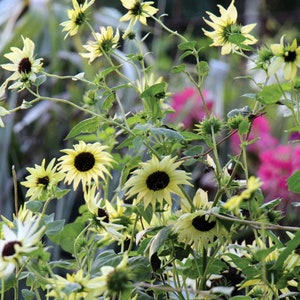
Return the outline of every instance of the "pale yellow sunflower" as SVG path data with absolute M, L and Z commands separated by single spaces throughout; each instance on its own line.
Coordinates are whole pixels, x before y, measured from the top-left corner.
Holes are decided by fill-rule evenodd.
M 10 63 L 2 64 L 1 67 L 6 70 L 13 72 L 5 81 L 0 88 L 0 98 L 4 93 L 6 88 L 10 81 L 14 81 L 14 83 L 9 86 L 9 89 L 23 90 L 25 87 L 30 85 L 30 83 L 34 83 L 37 77 L 37 73 L 39 73 L 42 69 L 42 58 L 34 59 L 34 54 L 35 44 L 31 39 L 22 37 L 23 44 L 23 48 L 22 50 L 16 47 L 11 47 L 11 52 L 3 55 L 12 62 Z
M 257 24 L 251 24 L 244 26 L 237 24 L 237 19 L 238 15 L 236 7 L 234 5 L 234 0 L 233 0 L 229 6 L 227 10 L 220 5 L 218 5 L 221 16 L 218 17 L 211 13 L 207 12 L 208 16 L 210 17 L 211 21 L 204 19 L 205 23 L 206 23 L 215 30 L 213 31 L 209 31 L 202 29 L 205 35 L 211 38 L 214 42 L 209 46 L 214 46 L 221 47 L 221 54 L 224 55 L 231 53 L 234 50 L 245 49 L 249 48 L 247 46 L 255 44 L 258 41 L 255 37 L 249 34 L 256 25 Z
M 54 274 L 52 278 L 49 278 L 46 286 L 48 291 L 47 297 L 52 297 L 55 299 L 67 299 L 71 300 L 88 299 L 97 299 L 97 296 L 101 296 L 97 290 L 97 287 L 93 286 L 94 287 L 88 287 L 91 279 L 89 275 L 85 275 L 83 270 L 79 268 L 79 270 L 71 274 L 67 273 L 66 278 L 56 274 Z M 70 286 L 72 286 L 72 291 L 69 290 Z
M 81 57 L 89 58 L 89 63 L 93 62 L 96 58 L 101 56 L 104 54 L 108 54 L 114 49 L 117 47 L 119 39 L 119 34 L 118 30 L 114 36 L 114 33 L 113 28 L 110 26 L 105 27 L 101 26 L 100 28 L 100 32 L 97 32 L 93 34 L 95 40 L 93 41 L 88 41 L 88 44 L 82 46 L 90 53 L 81 53 Z
M 102 275 L 94 278 L 89 281 L 86 286 L 91 289 L 95 289 L 99 295 L 104 295 L 104 299 L 135 299 L 130 297 L 131 292 L 133 289 L 133 284 L 131 279 L 132 275 L 132 271 L 128 264 L 128 254 L 125 252 L 122 259 L 119 264 L 115 267 L 111 266 L 102 266 L 100 270 Z
M 300 47 L 298 47 L 296 38 L 293 40 L 292 44 L 284 43 L 284 35 L 282 37 L 279 44 L 272 44 L 270 47 L 274 57 L 271 61 L 268 71 L 269 75 L 273 74 L 281 68 L 283 68 L 284 76 L 285 80 L 291 80 L 295 78 L 297 73 L 297 70 L 300 66 Z
M 247 184 L 246 189 L 241 192 L 241 194 L 233 196 L 224 204 L 224 208 L 230 211 L 234 211 L 237 215 L 241 204 L 244 200 L 249 200 L 255 192 L 256 191 L 261 187 L 262 183 L 259 178 L 257 178 L 253 176 L 251 176 L 248 180 Z
M 31 219 L 27 218 L 24 222 L 15 217 L 13 229 L 9 227 L 5 224 L 3 224 L 1 229 L 2 237 L 0 240 L 0 276 L 5 277 L 12 273 L 17 265 L 19 268 L 25 260 L 26 256 L 33 251 L 41 247 L 41 239 L 43 235 L 45 230 L 45 226 L 40 226 L 40 219 L 34 215 Z
M 60 25 L 64 27 L 62 31 L 66 31 L 67 33 L 65 37 L 65 39 L 68 35 L 73 36 L 77 34 L 80 27 L 86 20 L 87 18 L 86 14 L 86 10 L 93 4 L 95 0 L 88 1 L 88 0 L 85 1 L 84 4 L 79 4 L 77 0 L 72 0 L 73 8 L 73 9 L 67 11 L 69 20 L 67 21 L 62 22 Z
M 126 239 L 126 236 L 122 232 L 127 228 L 118 222 L 118 221 L 105 204 L 109 202 L 106 200 L 105 202 L 101 197 L 100 192 L 98 192 L 96 184 L 93 184 L 88 190 L 84 192 L 84 198 L 86 202 L 87 207 L 92 216 L 90 221 L 95 225 L 91 230 L 103 236 L 103 242 L 110 241 L 111 239 L 119 241 L 122 241 Z
M 186 201 L 181 198 L 181 210 L 175 215 L 179 216 L 173 225 L 173 232 L 177 234 L 177 240 L 182 243 L 186 245 L 193 245 L 197 250 L 201 246 L 208 247 L 210 243 L 214 242 L 216 239 L 220 239 L 228 235 L 226 230 L 223 225 L 219 222 L 217 218 L 209 214 L 209 211 L 212 207 L 213 202 L 208 201 L 208 197 L 206 192 L 201 189 L 198 189 L 193 199 L 193 206 Z
M 154 156 L 146 162 L 140 164 L 141 167 L 132 172 L 132 175 L 125 184 L 125 188 L 128 189 L 127 196 L 130 197 L 137 195 L 136 201 L 139 202 L 143 201 L 145 209 L 150 203 L 155 210 L 157 201 L 162 207 L 164 199 L 171 207 L 172 203 L 172 199 L 171 195 L 175 194 L 181 197 L 184 197 L 183 193 L 179 185 L 191 185 L 189 181 L 191 179 L 184 170 L 177 170 L 182 162 L 176 162 L 176 157 L 172 158 L 168 155 L 161 160 Z
M 93 181 L 97 182 L 99 177 L 105 180 L 105 174 L 111 176 L 107 168 L 107 167 L 111 167 L 111 162 L 113 162 L 112 155 L 104 150 L 109 148 L 97 142 L 92 144 L 93 143 L 86 143 L 83 141 L 79 141 L 79 143 L 73 146 L 75 149 L 65 149 L 60 151 L 67 154 L 57 159 L 60 161 L 59 170 L 62 172 L 66 173 L 65 180 L 66 184 L 71 184 L 73 181 L 73 187 L 75 191 L 81 181 L 83 188 L 84 192 L 86 189 L 86 185 L 89 184 L 90 185 Z
M 147 25 L 147 18 L 152 16 L 157 13 L 158 9 L 151 5 L 155 2 L 151 1 L 148 1 L 144 2 L 140 0 L 121 0 L 122 4 L 128 11 L 120 20 L 122 22 L 126 21 L 130 21 L 129 25 L 125 32 L 123 36 L 123 38 L 127 38 L 128 34 L 132 32 L 133 25 L 138 21 L 143 25 Z
M 55 191 L 57 186 L 60 181 L 64 178 L 65 174 L 56 171 L 57 167 L 55 164 L 55 159 L 51 160 L 47 167 L 45 165 L 47 160 L 43 159 L 41 166 L 36 164 L 34 168 L 29 167 L 25 169 L 31 174 L 26 177 L 26 181 L 21 182 L 22 185 L 28 188 L 25 196 L 29 197 L 29 201 L 33 200 L 37 200 L 44 201 L 55 196 Z

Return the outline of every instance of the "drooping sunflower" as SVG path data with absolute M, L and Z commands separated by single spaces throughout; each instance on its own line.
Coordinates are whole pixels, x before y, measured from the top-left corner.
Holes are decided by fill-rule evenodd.
M 198 250 L 200 245 L 206 247 L 217 239 L 220 239 L 228 235 L 226 230 L 216 217 L 209 214 L 209 211 L 212 207 L 213 202 L 208 201 L 208 194 L 201 189 L 198 189 L 193 199 L 193 207 L 185 201 L 181 201 L 181 211 L 177 214 L 178 218 L 173 225 L 173 232 L 177 234 L 177 240 L 182 243 L 186 245 L 192 245 Z
M 247 49 L 247 46 L 255 44 L 258 41 L 255 37 L 249 34 L 255 26 L 257 24 L 251 24 L 244 26 L 237 24 L 237 18 L 238 16 L 236 7 L 234 5 L 234 0 L 233 0 L 229 6 L 227 10 L 220 5 L 218 5 L 221 16 L 218 17 L 211 13 L 207 12 L 211 20 L 211 21 L 204 19 L 207 24 L 215 30 L 213 31 L 209 31 L 202 29 L 205 35 L 211 38 L 214 42 L 209 46 L 216 46 L 221 47 L 221 54 L 224 55 L 231 53 L 234 50 Z
M 73 9 L 67 11 L 69 20 L 67 21 L 62 22 L 60 25 L 64 27 L 62 31 L 66 31 L 67 33 L 65 37 L 65 39 L 68 35 L 73 36 L 77 34 L 80 27 L 86 20 L 87 18 L 86 14 L 86 10 L 93 4 L 95 0 L 88 1 L 88 0 L 85 1 L 84 4 L 79 4 L 77 0 L 72 0 L 73 8 Z
M 111 176 L 107 168 L 107 167 L 111 167 L 111 162 L 113 162 L 112 155 L 104 150 L 109 147 L 102 145 L 98 142 L 94 143 L 86 143 L 83 141 L 79 141 L 79 143 L 73 146 L 75 149 L 65 149 L 60 151 L 66 153 L 66 155 L 64 155 L 58 159 L 60 162 L 59 167 L 59 171 L 66 173 L 65 178 L 65 182 L 70 185 L 73 181 L 73 187 L 75 191 L 81 181 L 83 188 L 84 192 L 86 189 L 86 185 L 97 181 L 99 177 L 105 180 L 105 174 Z
M 293 40 L 292 44 L 284 43 L 284 35 L 282 37 L 279 44 L 272 44 L 270 47 L 274 57 L 269 67 L 269 75 L 273 74 L 278 70 L 283 67 L 284 77 L 287 80 L 291 80 L 295 78 L 297 73 L 297 70 L 300 66 L 300 47 L 298 47 L 296 38 Z
M 257 178 L 253 176 L 251 176 L 248 180 L 246 188 L 238 195 L 236 195 L 232 197 L 224 204 L 224 208 L 229 210 L 230 211 L 234 211 L 237 215 L 239 209 L 241 205 L 244 200 L 249 200 L 255 192 L 256 191 L 261 187 L 262 183 L 259 178 Z
M 176 162 L 176 157 L 167 156 L 160 160 L 154 156 L 146 162 L 140 164 L 141 167 L 132 172 L 132 176 L 125 184 L 125 188 L 128 189 L 126 196 L 131 197 L 137 195 L 136 201 L 139 202 L 143 201 L 145 209 L 150 203 L 155 209 L 157 201 L 162 206 L 164 199 L 171 207 L 172 201 L 171 193 L 175 194 L 181 197 L 184 197 L 183 193 L 179 185 L 191 185 L 189 181 L 190 178 L 184 170 L 177 170 L 181 164 L 181 162 Z
M 55 195 L 55 189 L 60 181 L 64 178 L 65 174 L 56 171 L 57 167 L 55 164 L 55 159 L 51 160 L 47 167 L 45 165 L 46 162 L 44 158 L 41 165 L 36 164 L 34 168 L 26 168 L 30 175 L 26 177 L 26 181 L 21 182 L 22 185 L 28 188 L 26 193 L 26 197 L 30 197 L 28 201 L 35 200 L 39 200 L 44 201 L 51 197 Z
M 110 26 L 105 27 L 101 26 L 100 28 L 100 32 L 96 32 L 93 34 L 95 41 L 88 41 L 88 44 L 82 46 L 90 53 L 81 53 L 81 57 L 89 58 L 89 63 L 93 62 L 96 58 L 109 53 L 115 48 L 116 48 L 119 40 L 119 34 L 118 30 L 114 36 L 113 28 Z
M 133 25 L 138 21 L 143 25 L 147 25 L 147 18 L 154 15 L 159 10 L 151 5 L 155 2 L 151 1 L 148 1 L 144 2 L 140 0 L 121 0 L 122 4 L 128 11 L 124 16 L 120 18 L 120 22 L 129 21 L 130 21 L 129 25 L 125 32 L 122 38 L 126 38 L 130 32 L 132 32 Z
M 13 72 L 5 81 L 0 88 L 0 98 L 4 93 L 6 88 L 10 81 L 16 81 L 8 87 L 11 89 L 15 89 L 22 90 L 31 83 L 35 82 L 37 76 L 35 75 L 42 70 L 42 58 L 36 59 L 34 57 L 34 52 L 35 46 L 34 42 L 30 39 L 22 36 L 23 46 L 22 50 L 16 47 L 11 47 L 11 52 L 3 55 L 12 62 L 0 65 L 4 69 Z

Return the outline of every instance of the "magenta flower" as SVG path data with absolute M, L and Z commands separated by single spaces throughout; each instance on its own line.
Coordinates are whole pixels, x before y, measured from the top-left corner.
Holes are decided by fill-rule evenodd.
M 256 118 L 253 122 L 250 134 L 248 140 L 250 141 L 256 138 L 260 138 L 252 144 L 247 147 L 247 151 L 251 152 L 258 155 L 264 151 L 270 149 L 274 148 L 280 142 L 276 138 L 272 136 L 268 120 L 265 116 L 261 116 Z M 232 150 L 234 154 L 238 154 L 241 150 L 240 145 L 240 139 L 237 133 L 231 136 L 231 144 Z
M 259 155 L 260 161 L 260 166 L 258 170 L 258 176 L 262 179 L 263 183 L 262 189 L 265 195 L 265 199 L 268 201 L 277 198 L 282 198 L 282 206 L 283 210 L 291 201 L 299 200 L 299 195 L 288 190 L 287 180 L 296 170 L 300 169 L 300 146 L 286 145 L 278 145 L 276 148 L 270 149 L 263 152 Z
M 173 113 L 168 115 L 168 121 L 171 123 L 178 122 L 182 122 L 185 128 L 191 128 L 193 124 L 202 121 L 206 114 L 203 105 L 202 100 L 198 92 L 195 88 L 191 87 L 187 87 L 181 92 L 174 94 L 171 101 L 171 107 L 176 111 Z M 214 101 L 211 93 L 207 90 L 203 90 L 203 95 L 206 102 L 207 107 L 210 112 L 212 111 L 213 103 Z

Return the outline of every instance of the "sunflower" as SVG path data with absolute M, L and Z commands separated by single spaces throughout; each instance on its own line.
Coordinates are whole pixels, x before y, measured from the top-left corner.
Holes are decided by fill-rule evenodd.
M 73 36 L 77 34 L 80 27 L 86 20 L 86 15 L 85 11 L 93 4 L 95 0 L 87 1 L 87 0 L 82 4 L 78 4 L 77 0 L 72 0 L 73 8 L 74 9 L 68 10 L 68 16 L 69 20 L 63 22 L 59 25 L 64 26 L 64 27 L 62 31 L 67 31 L 67 33 L 65 37 L 65 39 L 68 35 Z
M 105 180 L 105 174 L 111 176 L 107 168 L 107 167 L 111 167 L 111 163 L 113 160 L 111 154 L 105 151 L 103 151 L 109 147 L 100 144 L 99 142 L 93 143 L 87 143 L 87 144 L 83 141 L 79 141 L 79 143 L 73 146 L 75 150 L 71 149 L 65 149 L 60 151 L 67 154 L 57 159 L 60 161 L 59 170 L 66 173 L 65 182 L 70 185 L 73 181 L 73 186 L 74 190 L 76 190 L 80 182 L 82 183 L 84 192 L 86 189 L 86 185 L 92 183 L 92 179 L 96 183 L 99 177 Z
M 32 217 L 31 219 L 27 219 L 23 222 L 17 218 L 15 221 L 16 227 L 10 228 L 5 224 L 2 225 L 2 230 L 3 238 L 0 242 L 0 276 L 3 277 L 7 276 L 13 272 L 16 266 L 21 264 L 23 261 L 25 256 L 30 255 L 31 252 L 37 249 L 43 234 L 45 230 L 45 227 L 41 227 L 38 217 Z
M 177 214 L 178 218 L 173 225 L 173 232 L 178 235 L 177 237 L 178 241 L 184 243 L 185 245 L 189 245 L 193 244 L 196 250 L 201 245 L 207 247 L 211 243 L 217 238 L 221 238 L 227 234 L 226 229 L 219 222 L 214 216 L 209 215 L 209 211 L 212 207 L 213 202 L 208 201 L 208 196 L 206 192 L 201 189 L 198 189 L 193 199 L 193 206 L 186 201 L 182 199 L 181 204 L 182 210 Z
M 102 275 L 94 278 L 89 281 L 86 286 L 89 288 L 97 290 L 99 295 L 104 295 L 105 300 L 109 296 L 113 299 L 134 299 L 130 297 L 133 286 L 131 278 L 132 271 L 128 265 L 128 254 L 124 253 L 122 259 L 119 264 L 115 267 L 111 266 L 102 266 L 100 270 Z
M 95 41 L 88 41 L 88 44 L 82 46 L 90 53 L 81 53 L 81 57 L 89 58 L 89 63 L 93 62 L 96 58 L 109 53 L 115 48 L 116 48 L 119 40 L 119 32 L 117 32 L 114 36 L 113 28 L 110 26 L 105 27 L 101 26 L 100 28 L 100 32 L 101 33 L 97 32 L 93 34 Z
M 130 21 L 129 25 L 125 32 L 122 38 L 126 38 L 132 31 L 133 26 L 138 20 L 142 25 L 147 25 L 147 18 L 153 16 L 159 10 L 151 5 L 155 2 L 149 1 L 143 2 L 140 0 L 121 0 L 122 4 L 128 11 L 120 20 L 121 22 L 126 21 Z
M 249 34 L 256 24 L 251 24 L 243 26 L 237 24 L 237 11 L 233 0 L 227 10 L 220 5 L 218 5 L 221 16 L 218 17 L 211 13 L 207 12 L 211 20 L 211 21 L 204 19 L 205 23 L 206 23 L 214 29 L 214 31 L 207 31 L 203 29 L 205 35 L 209 37 L 213 40 L 212 46 L 221 46 L 221 54 L 224 55 L 231 53 L 234 50 L 244 49 L 248 49 L 250 45 L 254 44 L 258 41 L 253 36 Z
M 111 239 L 119 241 L 125 240 L 126 236 L 120 232 L 125 231 L 126 227 L 118 223 L 111 212 L 103 203 L 107 204 L 108 201 L 104 201 L 100 196 L 100 192 L 97 192 L 97 187 L 94 183 L 88 190 L 84 192 L 84 197 L 88 210 L 91 215 L 91 221 L 95 226 L 91 229 L 98 234 L 99 232 L 103 237 L 103 241 L 110 241 Z
M 269 67 L 269 75 L 273 74 L 283 66 L 284 78 L 287 80 L 291 80 L 295 78 L 297 73 L 297 70 L 300 66 L 300 47 L 297 46 L 297 41 L 295 38 L 291 44 L 286 44 L 284 41 L 284 37 L 283 35 L 280 41 L 280 44 L 272 44 L 270 47 L 274 57 Z
M 160 162 L 157 157 L 153 156 L 149 161 L 140 164 L 140 168 L 132 172 L 133 176 L 125 183 L 125 188 L 130 190 L 126 194 L 129 198 L 137 194 L 136 202 L 144 201 L 145 210 L 150 203 L 154 209 L 158 201 L 162 206 L 164 199 L 171 207 L 172 203 L 171 193 L 175 194 L 181 197 L 184 197 L 183 193 L 179 185 L 191 185 L 188 180 L 190 179 L 186 172 L 182 170 L 176 170 L 181 164 L 181 162 L 175 162 L 176 157 L 172 158 L 169 156 L 164 157 Z
M 36 81 L 36 74 L 42 70 L 42 58 L 34 59 L 34 53 L 35 45 L 31 39 L 22 37 L 23 45 L 23 50 L 15 47 L 11 47 L 11 52 L 3 55 L 13 63 L 2 64 L 1 67 L 6 70 L 13 72 L 13 74 L 9 76 L 1 86 L 0 89 L 0 97 L 3 95 L 7 86 L 10 81 L 16 81 L 11 85 L 10 85 L 9 89 L 17 89 L 22 90 L 31 83 Z
M 240 207 L 240 206 L 244 200 L 249 200 L 257 190 L 261 187 L 262 183 L 259 178 L 257 178 L 253 176 L 251 176 L 248 180 L 246 189 L 240 194 L 232 197 L 224 204 L 224 208 L 230 210 L 228 211 L 233 211 L 237 214 Z
M 26 177 L 26 181 L 21 182 L 22 185 L 28 188 L 26 195 L 26 197 L 30 197 L 28 201 L 35 200 L 39 200 L 44 201 L 50 198 L 55 196 L 55 190 L 59 182 L 63 179 L 65 175 L 56 171 L 57 166 L 55 166 L 55 159 L 51 160 L 47 167 L 44 166 L 46 162 L 44 158 L 41 165 L 37 165 L 33 168 L 26 168 L 30 175 Z

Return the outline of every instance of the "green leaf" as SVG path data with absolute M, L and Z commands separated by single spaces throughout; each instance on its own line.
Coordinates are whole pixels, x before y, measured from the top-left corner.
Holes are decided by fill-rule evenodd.
M 151 128 L 151 132 L 156 135 L 165 135 L 170 138 L 172 138 L 176 140 L 184 140 L 184 138 L 181 134 L 176 131 L 171 129 L 165 128 L 159 127 L 161 128 Z
M 288 178 L 288 189 L 296 193 L 300 193 L 300 170 L 299 170 L 295 172 Z
M 24 299 L 25 300 L 30 300 L 34 299 L 36 295 L 35 292 L 27 289 L 22 289 L 21 292 Z
M 192 148 L 188 149 L 185 151 L 184 150 L 184 155 L 189 156 L 199 155 L 199 154 L 203 153 L 203 146 L 199 145 L 195 145 L 197 146 L 193 146 Z
M 113 250 L 107 250 L 102 252 L 98 255 L 93 263 L 92 269 L 92 273 L 94 273 L 99 272 L 100 268 L 104 266 L 108 266 L 117 267 L 117 265 L 121 262 L 122 258 L 122 256 L 121 255 L 117 255 Z
M 244 118 L 240 123 L 238 129 L 238 133 L 241 135 L 246 134 L 248 132 L 249 128 L 249 122 L 248 118 Z
M 237 45 L 241 45 L 246 39 L 246 37 L 242 34 L 236 33 L 234 34 L 230 34 L 228 38 L 228 41 Z
M 208 75 L 209 71 L 210 67 L 209 69 L 209 64 L 205 61 L 200 61 L 197 65 L 197 71 L 200 76 L 205 77 Z
M 273 104 L 277 102 L 281 99 L 282 95 L 282 91 L 280 87 L 276 84 L 272 84 L 274 85 L 265 86 L 258 94 L 256 100 L 264 104 Z
M 294 238 L 286 243 L 286 248 L 281 252 L 276 261 L 276 262 L 272 268 L 272 269 L 276 269 L 281 268 L 283 264 L 286 259 L 292 252 L 294 250 L 300 245 L 300 231 L 299 231 L 295 234 Z
M 151 270 L 148 258 L 141 256 L 135 256 L 137 257 L 133 257 L 128 260 L 128 265 L 131 266 L 132 270 L 132 276 L 133 276 L 132 280 L 141 282 L 142 281 L 150 280 L 152 275 L 151 274 Z
M 183 51 L 188 50 L 193 50 L 195 48 L 196 42 L 194 41 L 190 41 L 186 42 L 183 42 L 178 45 L 178 48 Z
M 43 204 L 41 203 L 43 202 L 37 201 L 27 201 L 26 203 L 26 207 L 33 212 L 35 212 L 39 211 Z
M 95 133 L 100 123 L 100 119 L 99 121 L 98 117 L 93 117 L 88 119 L 87 119 L 80 122 L 74 126 L 66 137 L 66 140 L 77 136 L 83 133 Z
M 112 107 L 114 102 L 116 98 L 115 97 L 115 92 L 109 92 L 108 96 L 104 99 L 102 106 L 102 109 L 108 111 Z
M 169 235 L 171 231 L 171 227 L 169 226 L 167 226 L 160 230 L 152 239 L 150 243 L 149 256 L 151 259 L 151 256 L 159 250 L 159 248 L 163 246 L 168 238 Z
M 56 220 L 52 222 L 47 224 L 46 227 L 46 232 L 45 232 L 47 236 L 51 235 L 55 235 L 59 234 L 62 230 L 64 226 L 65 222 L 65 220 Z
M 174 66 L 172 69 L 172 73 L 180 73 L 185 71 L 186 64 L 179 64 L 181 65 Z
M 84 227 L 84 223 L 79 222 L 75 222 L 66 225 L 59 234 L 55 235 L 52 235 L 48 236 L 51 241 L 58 244 L 67 252 L 74 254 L 74 243 L 76 239 L 83 229 Z

